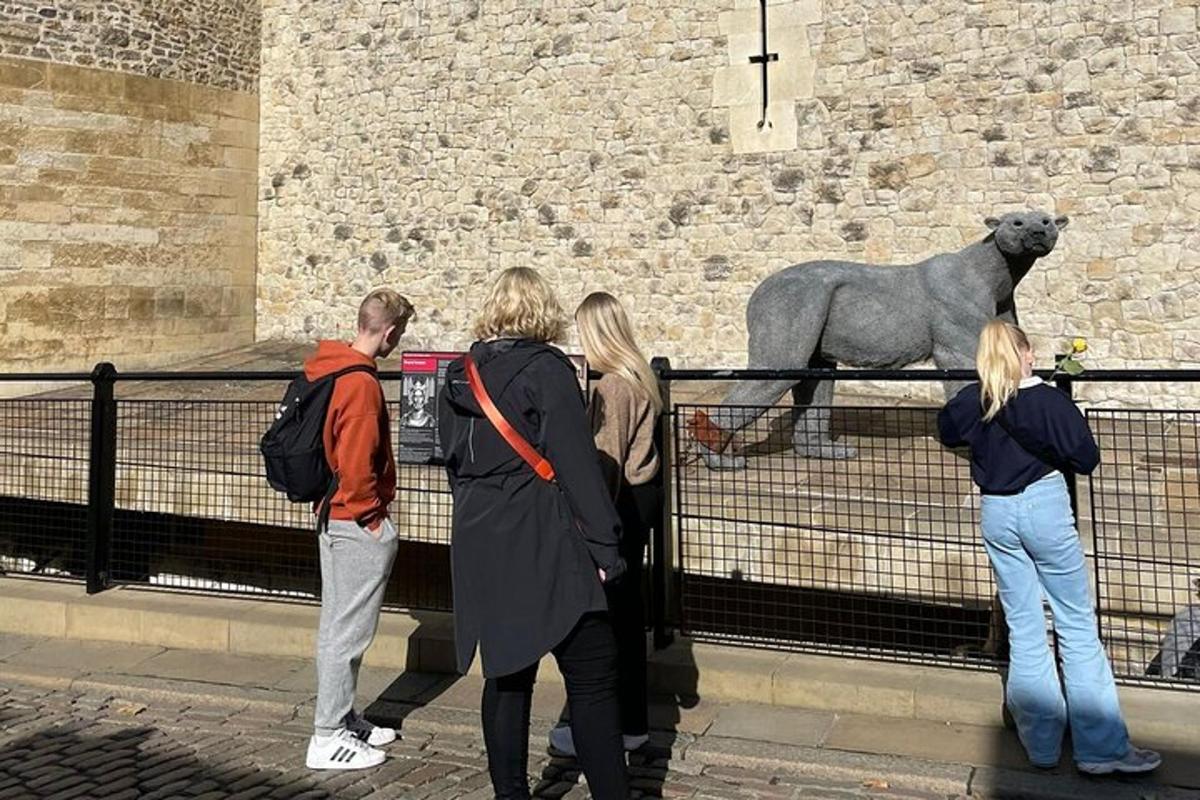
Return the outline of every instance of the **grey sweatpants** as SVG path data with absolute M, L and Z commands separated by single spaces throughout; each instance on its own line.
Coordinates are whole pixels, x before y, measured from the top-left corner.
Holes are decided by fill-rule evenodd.
M 397 551 L 397 531 L 389 519 L 382 522 L 378 538 L 352 521 L 330 520 L 326 531 L 320 534 L 319 540 L 322 598 L 317 647 L 317 695 L 315 711 L 315 729 L 319 735 L 331 735 L 344 726 L 343 719 L 353 707 L 359 669 L 363 655 L 373 639 L 377 628 L 384 592 Z

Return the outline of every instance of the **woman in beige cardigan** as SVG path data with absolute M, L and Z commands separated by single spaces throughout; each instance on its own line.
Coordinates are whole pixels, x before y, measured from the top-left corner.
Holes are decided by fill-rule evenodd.
M 658 521 L 661 504 L 660 491 L 654 479 L 660 466 L 653 430 L 662 405 L 657 379 L 636 343 L 629 320 L 620 302 L 610 294 L 598 291 L 586 297 L 574 315 L 589 366 L 604 374 L 595 387 L 588 412 L 603 472 L 621 518 L 622 538 L 619 549 L 628 567 L 624 579 L 606 587 L 611 618 L 618 645 L 618 691 L 625 750 L 636 750 L 648 741 L 645 620 L 642 593 L 642 570 L 650 530 Z M 574 755 L 574 744 L 569 726 L 561 724 L 550 732 L 550 745 L 557 751 Z

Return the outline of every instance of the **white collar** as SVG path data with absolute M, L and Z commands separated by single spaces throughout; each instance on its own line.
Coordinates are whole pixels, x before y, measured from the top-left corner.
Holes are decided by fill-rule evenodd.
M 1037 376 L 1031 376 L 1027 378 L 1024 378 L 1019 382 L 1018 389 L 1025 389 L 1033 387 L 1043 383 L 1043 380 Z

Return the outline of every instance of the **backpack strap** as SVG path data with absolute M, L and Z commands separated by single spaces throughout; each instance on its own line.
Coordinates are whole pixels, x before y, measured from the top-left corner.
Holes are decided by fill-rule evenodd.
M 357 372 L 367 372 L 377 376 L 377 368 L 363 364 L 358 364 L 347 367 L 329 374 L 325 378 L 335 381 L 339 378 L 345 375 Z
M 323 533 L 327 529 L 330 517 L 332 500 L 339 486 L 339 482 L 336 474 L 333 474 L 328 488 L 318 507 L 317 522 L 317 534 Z
M 515 430 L 495 405 L 486 390 L 479 372 L 470 354 L 463 356 L 468 385 L 489 421 L 512 448 L 533 470 L 539 477 L 548 482 L 555 481 L 555 472 L 553 466 Z

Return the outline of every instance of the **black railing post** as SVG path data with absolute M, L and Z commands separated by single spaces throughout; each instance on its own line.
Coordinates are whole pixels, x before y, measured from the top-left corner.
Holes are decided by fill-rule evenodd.
M 1079 523 L 1077 489 L 1077 475 L 1074 470 L 1064 469 L 1063 474 L 1068 489 L 1069 501 L 1072 514 L 1078 529 Z M 1062 391 L 1073 400 L 1073 382 L 1070 375 L 1054 373 L 1053 377 L 1056 387 Z M 1054 636 L 1054 650 L 1056 665 L 1062 666 L 1061 643 L 1056 630 Z M 1055 360 L 1055 364 L 1060 364 L 1068 356 L 1058 355 Z M 1097 612 L 1097 626 L 1100 618 Z
M 651 610 L 654 649 L 662 649 L 671 644 L 673 638 L 667 629 L 667 620 L 669 595 L 669 577 L 672 571 L 672 553 L 669 546 L 672 527 L 671 510 L 671 473 L 673 468 L 670 443 L 671 418 L 673 411 L 671 404 L 670 379 L 666 376 L 670 368 L 669 358 L 657 357 L 651 360 L 651 366 L 658 378 L 663 405 L 663 411 L 656 423 L 655 438 L 660 464 L 656 479 L 659 491 L 661 510 L 658 521 L 652 532 L 651 551 Z
M 93 390 L 91 417 L 87 533 L 86 546 L 86 570 L 87 592 L 93 594 L 104 590 L 109 584 L 111 539 L 114 515 L 116 471 L 116 405 L 114 393 L 116 370 L 113 364 L 105 362 L 96 365 L 91 375 Z
M 1078 523 L 1077 474 L 1072 470 L 1066 470 L 1064 475 L 1067 485 L 1072 513 Z M 1054 374 L 1055 386 L 1065 393 L 1068 398 L 1074 399 L 1073 390 L 1074 382 L 1069 374 Z M 1061 363 L 1066 356 L 1056 356 L 1056 363 Z

